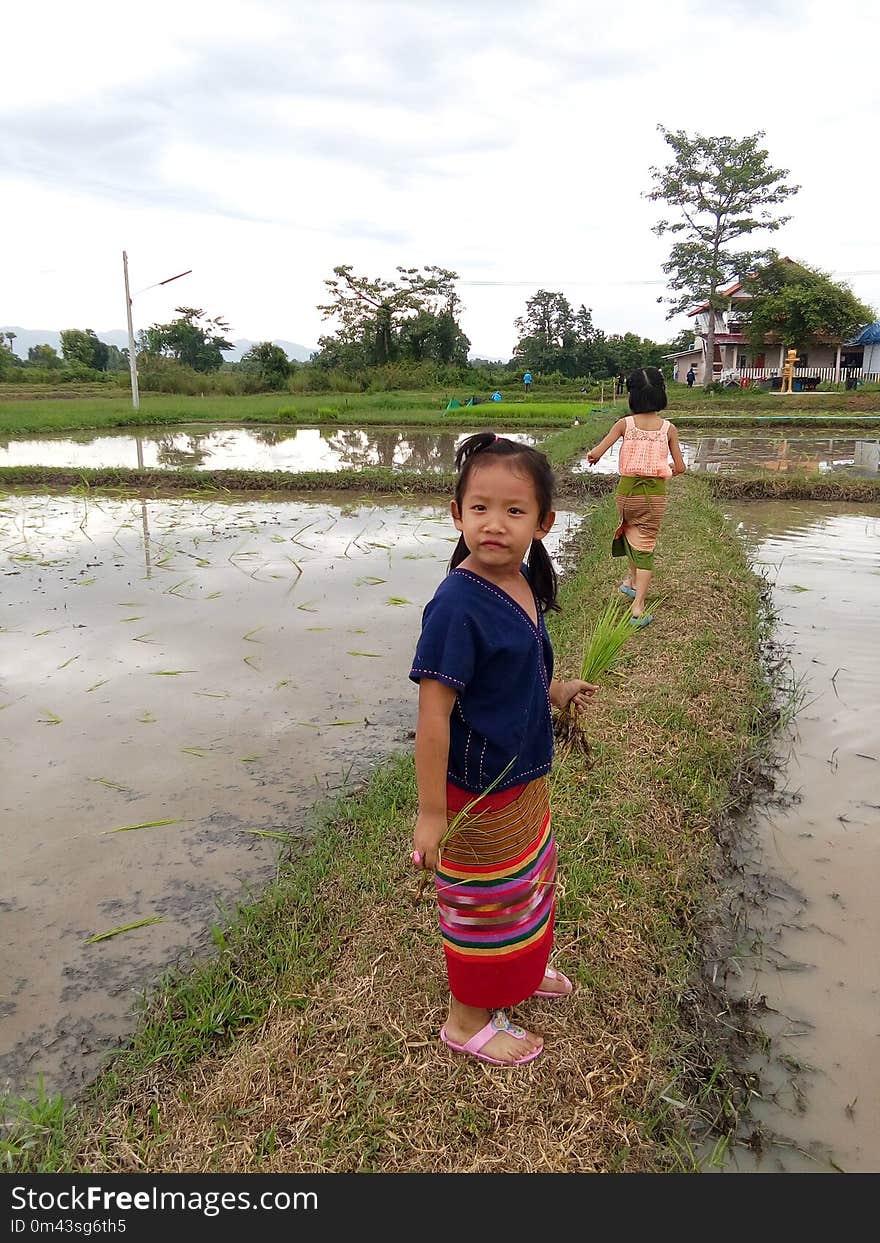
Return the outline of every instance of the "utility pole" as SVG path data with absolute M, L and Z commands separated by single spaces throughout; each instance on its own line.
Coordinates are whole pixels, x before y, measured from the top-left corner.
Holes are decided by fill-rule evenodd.
M 127 253 L 123 250 L 123 262 L 126 308 L 128 336 L 132 402 L 134 410 L 139 410 L 139 395 L 135 345 L 132 320 L 132 305 L 130 293 Z
M 127 252 L 123 251 L 123 262 L 126 308 L 130 363 L 132 402 L 134 410 L 139 410 L 139 397 L 136 354 L 132 320 L 132 301 L 130 293 Z M 186 275 L 191 274 L 192 268 L 157 283 L 137 292 L 142 293 L 154 288 L 165 285 Z

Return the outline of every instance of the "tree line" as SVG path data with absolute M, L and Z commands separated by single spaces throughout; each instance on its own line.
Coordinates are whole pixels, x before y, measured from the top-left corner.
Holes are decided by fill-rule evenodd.
M 658 343 L 633 333 L 607 334 L 593 324 L 592 310 L 583 304 L 575 308 L 561 291 L 538 289 L 515 322 L 517 340 L 512 357 L 504 364 L 469 359 L 470 342 L 462 328 L 457 272 L 434 265 L 397 269 L 394 278 L 366 277 L 344 263 L 325 282 L 328 297 L 318 308 L 335 330 L 319 338 L 318 348 L 307 364 L 295 364 L 272 342 L 259 342 L 236 364 L 224 362 L 229 326 L 222 316 L 211 317 L 201 308 L 177 307 L 175 320 L 147 327 L 138 337 L 138 367 L 143 386 L 185 392 L 182 379 L 224 372 L 240 377 L 239 392 L 289 388 L 414 387 L 469 381 L 494 384 L 529 369 L 536 380 L 593 382 L 646 365 L 663 366 L 665 354 L 690 347 L 695 333 L 686 327 L 671 341 Z M 725 307 L 723 289 L 740 278 L 753 297 L 738 310 L 755 347 L 769 339 L 800 348 L 824 339 L 845 339 L 874 317 L 874 310 L 860 301 L 847 286 L 814 267 L 781 260 L 775 249 L 751 247 L 752 234 L 778 231 L 790 219 L 777 209 L 800 190 L 786 181 L 789 170 L 774 167 L 761 143 L 763 130 L 741 139 L 659 130 L 672 153 L 668 164 L 650 169 L 653 184 L 644 196 L 672 210 L 653 227 L 656 234 L 675 238 L 663 268 L 669 280 L 668 319 L 700 303 L 707 308 L 706 356 L 713 359 L 717 316 Z M 0 340 L 0 378 L 16 368 L 40 374 L 64 371 L 69 378 L 124 376 L 129 353 L 99 340 L 92 330 L 67 329 L 61 335 L 61 359 L 48 344 L 30 348 L 25 364 Z

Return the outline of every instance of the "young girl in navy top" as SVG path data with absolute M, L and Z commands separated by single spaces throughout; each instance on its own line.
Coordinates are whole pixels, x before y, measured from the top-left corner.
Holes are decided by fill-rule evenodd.
M 559 998 L 571 993 L 571 980 L 548 966 L 555 910 L 556 850 L 551 830 L 547 778 L 554 754 L 551 706 L 583 709 L 596 688 L 580 679 L 564 682 L 553 677 L 553 652 L 542 614 L 556 605 L 557 577 L 542 541 L 553 525 L 551 467 L 543 453 L 487 431 L 465 439 L 455 456 L 459 475 L 451 515 L 461 535 L 450 564 L 450 572 L 424 610 L 423 626 L 410 676 L 420 687 L 415 753 L 419 803 L 412 863 L 435 872 L 440 925 L 450 984 L 449 1014 L 440 1036 L 449 1047 L 495 1065 L 521 1065 L 542 1052 L 542 1038 L 511 1023 L 503 1011 L 531 996 Z M 471 803 L 466 818 L 441 849 L 440 842 L 450 822 Z

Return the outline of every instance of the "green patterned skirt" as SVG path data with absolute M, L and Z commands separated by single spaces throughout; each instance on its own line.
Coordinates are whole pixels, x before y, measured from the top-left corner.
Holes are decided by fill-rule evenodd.
M 616 492 L 616 501 L 620 522 L 612 542 L 612 556 L 626 556 L 637 569 L 654 570 L 654 551 L 666 504 L 666 480 L 661 478 L 621 476 Z

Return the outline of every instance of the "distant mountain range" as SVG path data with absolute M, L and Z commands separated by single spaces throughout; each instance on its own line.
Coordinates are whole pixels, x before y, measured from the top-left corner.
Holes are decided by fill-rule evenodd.
M 13 352 L 23 359 L 27 359 L 29 349 L 40 344 L 49 344 L 60 354 L 60 330 L 48 329 L 37 330 L 14 326 L 0 327 L 0 335 L 7 332 L 16 334 L 12 346 Z M 272 342 L 282 348 L 289 358 L 299 361 L 306 361 L 317 348 L 275 338 Z M 121 349 L 126 348 L 128 344 L 127 331 L 119 329 L 104 331 L 95 331 L 98 338 L 108 344 L 114 345 Z M 233 343 L 234 348 L 224 353 L 224 357 L 227 361 L 236 362 L 257 342 L 245 339 L 236 339 Z

